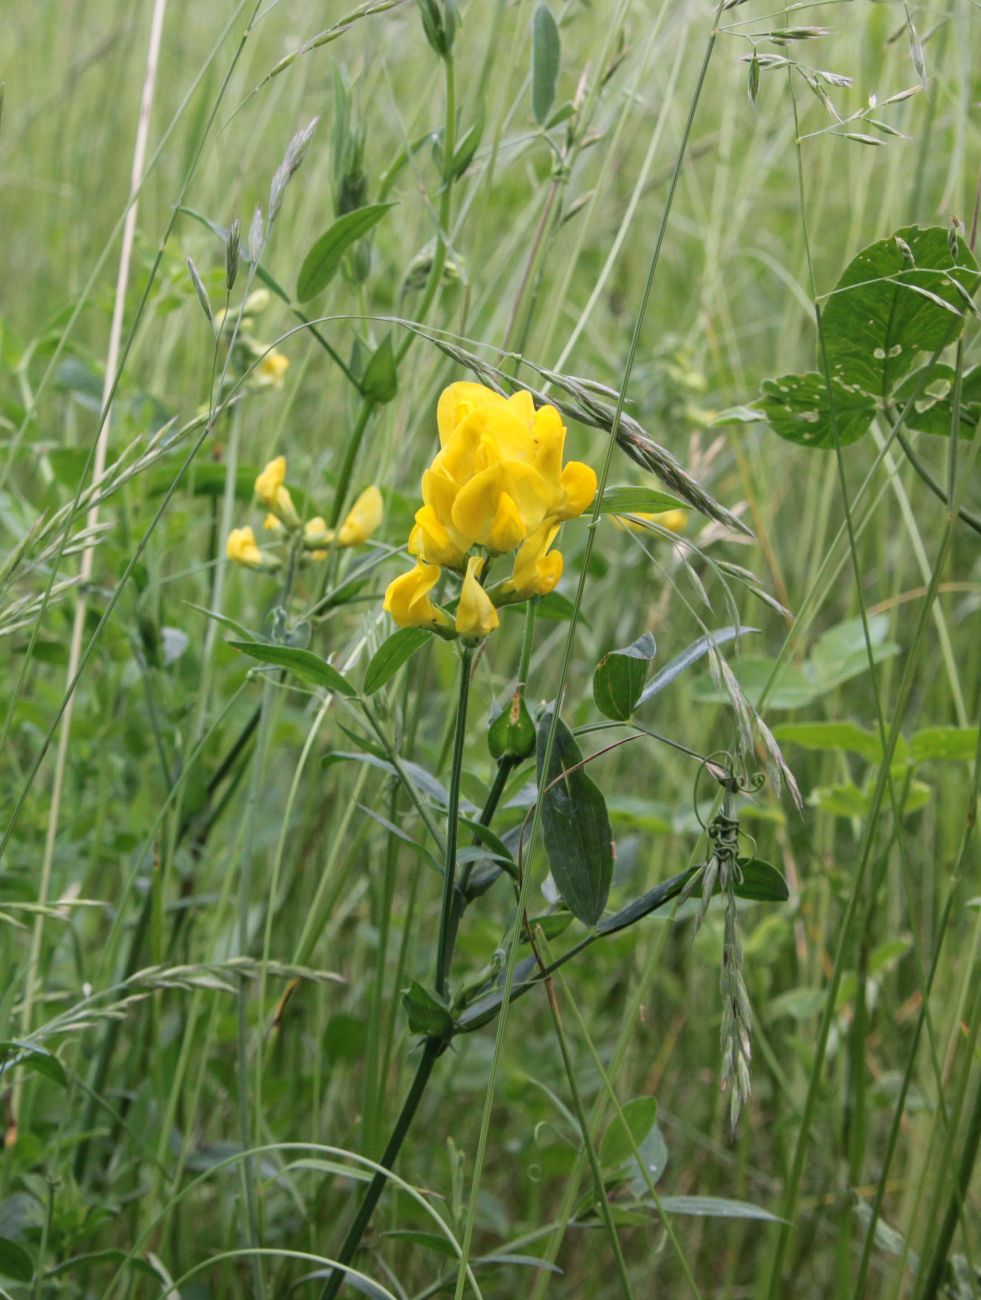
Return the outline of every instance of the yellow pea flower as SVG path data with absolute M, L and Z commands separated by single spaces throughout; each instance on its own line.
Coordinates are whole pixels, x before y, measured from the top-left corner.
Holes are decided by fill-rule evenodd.
M 479 544 L 501 553 L 515 549 L 543 520 L 549 505 L 550 493 L 543 477 L 530 465 L 514 460 L 494 465 L 471 478 L 457 493 L 452 506 L 452 523 L 473 544 Z
M 486 405 L 503 405 L 506 400 L 499 394 L 483 385 L 471 382 L 462 381 L 449 385 L 440 395 L 437 405 L 437 425 L 441 447 L 445 445 L 460 423 L 471 411 Z
M 419 562 L 412 570 L 399 576 L 390 583 L 385 594 L 383 607 L 400 627 L 451 627 L 451 622 L 446 613 L 434 605 L 428 594 L 438 581 L 440 574 L 440 567 Z
M 563 571 L 563 558 L 560 552 L 548 550 L 558 533 L 558 525 L 549 521 L 536 530 L 524 543 L 517 552 L 512 575 L 503 585 L 503 592 L 514 593 L 521 599 L 546 595 L 555 589 Z
M 456 614 L 455 627 L 460 635 L 471 638 L 483 638 L 499 626 L 498 612 L 486 591 L 479 583 L 478 579 L 484 565 L 484 557 L 472 556 L 468 561 Z
M 427 563 L 440 565 L 456 570 L 462 570 L 466 563 L 466 541 L 442 524 L 433 506 L 423 506 L 415 514 L 415 525 L 411 531 L 408 542 L 409 553 Z
M 264 531 L 281 532 L 283 528 L 281 521 L 272 513 L 268 513 L 264 518 L 263 525 Z
M 333 535 L 329 529 L 323 517 L 316 516 L 304 523 L 304 544 L 309 550 L 325 546 L 332 540 Z
M 266 353 L 256 368 L 253 378 L 256 387 L 270 387 L 278 389 L 283 386 L 286 372 L 290 364 L 288 357 L 274 348 Z
M 279 456 L 269 462 L 255 480 L 254 489 L 257 500 L 289 528 L 296 529 L 300 527 L 300 520 L 288 491 L 284 486 L 286 471 L 286 456 Z
M 278 560 L 266 555 L 258 548 L 252 528 L 247 526 L 231 530 L 226 543 L 226 555 L 229 560 L 252 569 L 267 569 L 279 567 Z
M 688 511 L 679 507 L 671 510 L 653 513 L 647 512 L 631 512 L 634 518 L 626 518 L 618 517 L 619 521 L 626 524 L 635 531 L 644 531 L 644 525 L 635 521 L 644 520 L 659 525 L 663 528 L 676 533 L 683 531 L 687 523 Z
M 383 502 L 378 486 L 371 485 L 361 493 L 343 521 L 337 536 L 337 544 L 342 547 L 350 547 L 363 544 L 381 524 L 383 513 Z

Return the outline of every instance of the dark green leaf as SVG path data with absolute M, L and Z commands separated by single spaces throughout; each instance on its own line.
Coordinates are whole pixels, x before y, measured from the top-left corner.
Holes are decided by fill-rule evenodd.
M 448 1258 L 457 1259 L 458 1255 L 453 1243 L 445 1237 L 439 1234 L 410 1229 L 393 1229 L 381 1234 L 387 1238 L 408 1242 L 433 1251 Z
M 298 277 L 296 295 L 299 302 L 306 302 L 324 289 L 337 271 L 346 251 L 371 230 L 394 204 L 390 203 L 380 203 L 359 208 L 337 219 L 313 245 L 304 260 Z
M 967 305 L 979 284 L 975 259 L 961 238 L 956 239 L 957 264 L 951 256 L 946 228 L 909 226 L 865 248 L 852 260 L 828 299 L 822 318 L 827 359 L 832 376 L 846 385 L 854 385 L 871 394 L 886 397 L 915 364 L 919 353 L 934 352 L 954 342 L 962 332 Z
M 645 487 L 623 486 L 614 486 L 606 489 L 603 494 L 600 506 L 600 514 L 656 514 L 679 508 L 688 509 L 685 502 L 667 493 Z
M 357 694 L 355 689 L 338 671 L 313 652 L 301 649 L 251 641 L 231 641 L 230 646 L 264 663 L 280 667 L 292 672 L 304 680 L 325 688 L 347 698 L 354 698 Z
M 635 1150 L 639 1148 L 656 1122 L 657 1110 L 657 1100 L 652 1095 L 633 1099 L 622 1106 L 622 1118 L 618 1115 L 612 1121 L 602 1139 L 599 1152 L 601 1165 L 605 1168 L 615 1168 L 634 1156 Z
M 373 694 L 388 682 L 409 659 L 431 639 L 431 635 L 427 630 L 418 628 L 403 628 L 391 635 L 379 648 L 373 656 L 366 670 L 363 689 L 366 696 Z
M 540 124 L 545 123 L 554 100 L 560 64 L 560 35 L 554 17 L 546 4 L 540 4 L 534 12 L 532 27 L 532 102 L 535 119 Z
M 822 374 L 812 373 L 800 375 L 789 375 L 762 381 L 762 395 L 756 405 L 775 433 L 787 440 L 803 446 L 823 449 L 834 448 L 836 427 L 839 444 L 844 447 L 856 441 L 866 433 L 875 414 L 876 406 L 873 398 L 858 388 L 848 386 L 835 377 L 832 381 L 833 418 L 828 396 L 828 387 Z
M 650 661 L 656 653 L 655 638 L 648 631 L 627 647 L 609 652 L 598 664 L 593 676 L 593 697 L 597 707 L 605 716 L 614 720 L 623 721 L 631 717 L 641 696 Z
M 545 846 L 552 874 L 560 895 L 573 914 L 586 925 L 593 926 L 600 920 L 609 894 L 613 871 L 612 831 L 603 794 L 580 766 L 582 755 L 569 729 L 559 718 L 547 773 L 542 767 L 552 715 L 547 713 L 540 723 L 538 737 L 538 784 L 542 794 L 542 820 Z
M 737 860 L 743 878 L 735 886 L 734 891 L 737 897 L 752 901 L 782 902 L 788 900 L 789 892 L 785 879 L 777 869 L 766 861 L 757 858 Z
M 893 396 L 894 404 L 902 411 L 914 393 L 918 394 L 905 415 L 905 425 L 911 430 L 949 438 L 953 421 L 953 392 L 956 373 L 952 366 L 936 362 L 913 372 L 896 390 Z M 961 380 L 959 437 L 970 440 L 974 437 L 981 418 L 981 365 L 965 370 Z
M 5 1237 L 0 1237 L 0 1275 L 10 1278 L 22 1283 L 30 1283 L 34 1276 L 34 1263 L 30 1255 L 20 1244 Z
M 445 808 L 448 803 L 448 793 L 445 787 L 425 769 L 419 765 L 403 759 L 400 764 L 402 771 L 415 790 L 422 793 L 437 805 Z M 328 766 L 336 762 L 349 761 L 360 762 L 384 771 L 400 780 L 403 779 L 398 769 L 389 761 L 370 752 L 362 753 L 334 751 L 325 755 L 321 760 L 322 766 Z M 474 805 L 467 800 L 461 800 L 461 805 L 472 814 L 477 811 Z
M 395 358 L 391 340 L 391 334 L 387 334 L 375 350 L 364 371 L 361 381 L 361 389 L 366 398 L 377 404 L 386 404 L 395 397 L 397 390 L 397 375 Z
M 454 1021 L 448 1006 L 432 991 L 413 980 L 402 996 L 402 1004 L 407 1014 L 411 1032 L 422 1034 L 428 1037 L 441 1038 L 452 1036 L 454 1028 Z

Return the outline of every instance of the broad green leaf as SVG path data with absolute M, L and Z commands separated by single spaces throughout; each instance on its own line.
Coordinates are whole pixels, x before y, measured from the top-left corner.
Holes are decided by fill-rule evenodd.
M 827 359 L 833 379 L 885 398 L 914 366 L 920 353 L 931 353 L 953 343 L 962 333 L 969 302 L 979 283 L 975 259 L 962 239 L 956 238 L 957 259 L 952 258 L 946 228 L 909 226 L 865 248 L 851 261 L 826 302 L 822 320 Z
M 645 487 L 625 486 L 615 486 L 606 488 L 601 499 L 600 510 L 601 514 L 656 514 L 679 508 L 689 509 L 685 502 L 667 493 Z
M 538 6 L 534 13 L 532 25 L 532 102 L 535 119 L 540 125 L 545 123 L 554 100 L 560 64 L 560 36 L 556 22 L 548 6 L 543 3 Z
M 367 234 L 395 204 L 381 203 L 366 206 L 345 214 L 336 220 L 312 246 L 302 264 L 297 282 L 296 297 L 299 302 L 306 302 L 323 290 L 336 273 L 347 249 Z
M 774 1018 L 786 1015 L 799 1022 L 806 1020 L 817 1014 L 823 1009 L 825 1002 L 825 992 L 817 988 L 799 988 L 789 990 L 771 1000 L 768 1007 L 768 1015 Z
M 872 791 L 868 789 L 860 789 L 851 782 L 837 785 L 817 787 L 811 792 L 808 801 L 811 805 L 834 816 L 846 818 L 865 818 L 871 813 Z M 933 793 L 931 787 L 922 782 L 914 780 L 910 783 L 902 810 L 903 815 L 907 815 L 919 810 L 929 802 Z
M 581 766 L 582 755 L 571 733 L 559 718 L 547 772 L 543 763 L 552 716 L 546 713 L 539 726 L 538 741 L 538 786 L 542 794 L 542 820 L 545 846 L 553 878 L 562 899 L 576 917 L 586 925 L 593 926 L 600 920 L 609 894 L 613 872 L 612 832 L 603 795 Z
M 232 647 L 264 663 L 286 669 L 304 680 L 327 689 L 347 698 L 354 698 L 357 694 L 355 688 L 344 678 L 342 674 L 313 652 L 297 648 L 247 641 L 230 641 Z
M 361 380 L 361 389 L 366 398 L 377 404 L 386 404 L 395 397 L 397 390 L 397 375 L 395 358 L 390 334 L 386 334 L 367 364 Z
M 761 382 L 762 396 L 755 405 L 775 433 L 787 440 L 803 446 L 823 449 L 834 448 L 836 427 L 839 445 L 846 446 L 856 441 L 866 433 L 875 414 L 876 407 L 874 399 L 856 387 L 846 385 L 838 379 L 832 379 L 830 403 L 827 383 L 821 374 L 812 372 L 805 374 L 791 374 Z
M 913 394 L 918 394 L 905 416 L 905 426 L 912 430 L 949 438 L 953 421 L 953 391 L 956 372 L 952 366 L 942 363 L 922 367 L 910 374 L 894 393 L 893 402 L 898 411 L 902 411 Z M 963 372 L 961 385 L 959 437 L 970 440 L 974 437 L 981 418 L 981 366 L 976 366 Z
M 789 891 L 785 879 L 777 869 L 766 861 L 756 858 L 750 859 L 737 859 L 742 877 L 735 886 L 734 891 L 737 897 L 752 901 L 786 901 L 789 897 Z
M 431 635 L 427 630 L 419 628 L 402 628 L 386 639 L 373 656 L 366 670 L 363 689 L 366 696 L 372 695 L 388 682 L 409 659 L 431 639 Z
M 814 684 L 803 671 L 791 665 L 779 667 L 774 683 L 766 695 L 766 706 L 771 709 L 795 709 L 811 704 L 819 694 Z M 745 656 L 738 663 L 738 676 L 743 690 L 754 706 L 758 706 L 764 691 L 777 669 L 776 661 L 765 657 Z M 717 685 L 707 677 L 697 682 L 692 690 L 695 698 L 704 701 L 727 703 L 730 697 L 724 688 Z
M 657 1113 L 657 1100 L 652 1095 L 633 1099 L 622 1106 L 622 1118 L 618 1115 L 613 1118 L 602 1139 L 599 1153 L 601 1166 L 608 1169 L 614 1168 L 634 1157 L 635 1149 L 639 1149 L 655 1124 Z
M 434 803 L 445 808 L 448 803 L 449 796 L 445 787 L 425 769 L 415 763 L 403 759 L 400 764 L 402 771 L 415 790 L 423 794 Z M 336 762 L 352 761 L 362 763 L 379 769 L 401 780 L 402 776 L 393 763 L 375 753 L 369 752 L 358 753 L 352 752 L 332 751 L 322 757 L 321 764 L 326 768 Z M 476 813 L 478 809 L 470 802 L 463 799 L 460 804 L 467 812 Z
M 937 727 L 919 730 L 914 736 L 912 742 L 913 761 L 922 762 L 938 759 L 969 761 L 974 758 L 978 747 L 978 728 Z
M 432 991 L 413 980 L 402 996 L 402 1004 L 408 1017 L 410 1031 L 432 1037 L 440 1038 L 452 1036 L 454 1028 L 454 1021 L 448 1006 Z
M 782 744 L 787 742 L 799 745 L 803 748 L 823 752 L 843 751 L 856 753 L 874 763 L 882 759 L 882 749 L 879 735 L 852 723 L 834 722 L 804 722 L 780 724 L 773 729 L 774 736 Z
M 611 651 L 600 660 L 593 675 L 593 697 L 597 707 L 606 717 L 622 722 L 631 717 L 641 696 L 650 663 L 656 652 L 655 640 L 651 633 L 647 632 L 627 647 Z
M 869 659 L 862 619 L 850 619 L 828 630 L 814 643 L 808 659 L 808 674 L 821 694 L 869 670 Z M 900 645 L 887 640 L 889 621 L 888 615 L 880 614 L 868 618 L 869 641 L 872 647 L 872 661 L 878 663 L 900 652 Z
M 22 1283 L 29 1283 L 33 1279 L 35 1268 L 33 1260 L 29 1253 L 18 1243 L 6 1237 L 0 1237 L 0 1275 Z

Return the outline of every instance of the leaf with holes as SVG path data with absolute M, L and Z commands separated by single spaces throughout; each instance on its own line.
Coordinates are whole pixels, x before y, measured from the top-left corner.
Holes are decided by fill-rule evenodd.
M 762 394 L 755 406 L 776 434 L 787 440 L 803 446 L 821 449 L 834 448 L 836 426 L 839 445 L 846 446 L 856 441 L 866 433 L 876 412 L 875 400 L 865 392 L 836 380 L 832 381 L 830 402 L 827 383 L 821 374 L 813 372 L 805 374 L 793 374 L 762 381 Z
M 915 364 L 919 355 L 949 346 L 960 336 L 979 280 L 977 264 L 966 244 L 957 236 L 953 259 L 946 228 L 908 226 L 862 250 L 849 264 L 826 303 L 822 319 L 826 355 L 832 377 L 844 385 L 855 386 L 870 394 L 888 396 Z

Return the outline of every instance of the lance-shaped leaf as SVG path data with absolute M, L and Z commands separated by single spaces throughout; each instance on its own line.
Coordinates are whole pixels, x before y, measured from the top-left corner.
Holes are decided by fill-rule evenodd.
M 369 232 L 394 204 L 383 203 L 362 207 L 340 217 L 324 232 L 311 248 L 303 262 L 298 277 L 296 295 L 298 301 L 305 302 L 324 289 L 338 269 L 345 253 L 351 246 Z
M 369 663 L 365 674 L 364 685 L 364 695 L 371 695 L 384 686 L 419 649 L 431 639 L 431 634 L 427 629 L 417 628 L 403 628 L 391 635 L 378 649 Z
M 979 279 L 976 260 L 959 235 L 952 252 L 946 228 L 909 226 L 861 251 L 850 263 L 826 303 L 822 319 L 825 348 L 832 377 L 845 385 L 854 386 L 876 396 L 888 396 L 915 364 L 920 353 L 931 353 L 954 342 L 961 334 Z
M 348 698 L 353 698 L 358 693 L 340 672 L 314 653 L 304 649 L 247 641 L 230 641 L 232 647 L 266 664 L 276 666 L 292 672 L 302 679 Z
M 558 719 L 548 770 L 544 771 L 544 759 L 552 717 L 549 712 L 540 722 L 538 737 L 538 781 L 542 799 L 542 820 L 545 846 L 553 878 L 563 900 L 573 914 L 586 925 L 595 925 L 602 916 L 612 882 L 613 868 L 612 831 L 603 794 L 581 766 L 582 755 L 569 729 Z
M 624 721 L 631 717 L 642 693 L 650 662 L 656 653 L 655 638 L 648 631 L 627 647 L 611 651 L 600 660 L 593 677 L 593 697 L 598 709 L 607 717 L 619 721 Z
M 856 441 L 866 433 L 876 412 L 876 401 L 867 393 L 836 378 L 831 381 L 830 391 L 823 375 L 812 372 L 805 374 L 793 374 L 762 381 L 762 395 L 756 406 L 775 433 L 787 440 L 804 446 L 822 449 L 835 448 L 835 427 L 841 447 Z
M 533 16 L 532 33 L 532 96 L 534 117 L 541 124 L 545 123 L 554 99 L 560 63 L 560 36 L 556 22 L 548 6 L 543 3 L 538 6 Z

